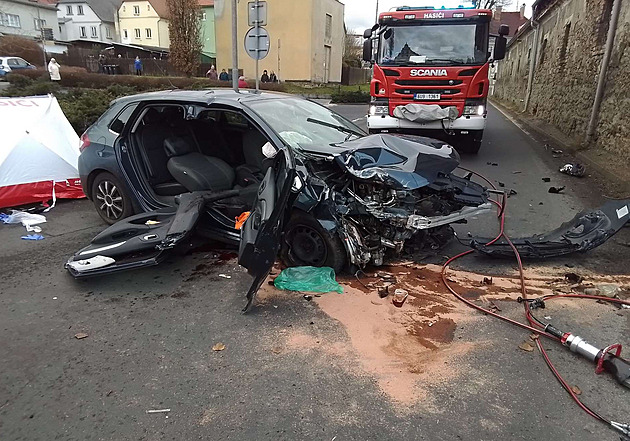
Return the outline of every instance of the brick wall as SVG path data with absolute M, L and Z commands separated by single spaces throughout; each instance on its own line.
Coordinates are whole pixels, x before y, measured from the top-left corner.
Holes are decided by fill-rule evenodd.
M 605 45 L 612 0 L 559 0 L 540 12 L 538 31 L 530 30 L 515 38 L 511 43 L 505 60 L 500 63 L 494 97 L 513 108 L 523 111 L 530 63 L 534 62 L 533 51 L 535 39 L 539 41 L 535 62 L 535 72 L 528 112 L 554 125 L 564 133 L 571 142 L 581 145 L 585 138 L 595 93 L 600 65 Z M 630 42 L 630 3 L 624 0 L 618 25 L 613 54 L 607 77 L 605 97 L 601 108 L 596 143 L 593 147 L 614 151 L 626 159 L 630 159 L 630 119 L 627 115 L 630 104 L 630 50 L 626 50 Z

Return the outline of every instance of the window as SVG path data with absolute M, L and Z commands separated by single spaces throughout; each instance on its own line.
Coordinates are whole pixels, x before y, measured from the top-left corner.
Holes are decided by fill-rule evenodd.
M 6 26 L 9 27 L 13 27 L 20 28 L 21 24 L 19 15 L 11 14 L 2 14 L 2 18 L 1 23 Z
M 80 29 L 80 37 L 84 38 L 87 37 L 86 28 L 85 26 L 81 26 Z
M 328 14 L 326 14 L 325 31 L 325 36 L 328 40 L 332 38 L 332 15 Z
M 97 27 L 95 26 L 91 26 L 91 37 L 93 38 L 97 38 L 98 34 L 97 33 Z
M 71 5 L 67 5 L 69 6 L 66 6 L 66 14 L 69 15 L 73 15 L 73 9 Z
M 149 5 L 147 5 L 147 11 L 150 11 L 151 10 L 151 6 Z
M 34 25 L 35 29 L 39 31 L 40 30 L 46 25 L 46 20 L 42 19 L 39 19 L 35 18 L 34 21 Z
M 112 37 L 111 32 L 111 28 L 107 27 L 105 28 L 106 30 L 106 38 L 111 39 Z
M 134 10 L 133 15 L 135 16 L 139 16 L 140 14 L 140 6 L 134 6 Z
M 148 39 L 152 38 L 152 33 L 150 28 L 146 28 L 145 30 L 146 34 L 146 38 Z
M 131 115 L 136 108 L 137 104 L 131 104 L 121 111 L 111 122 L 108 129 L 116 134 L 120 134 L 124 128 L 125 125 L 128 121 Z
M 12 58 L 7 60 L 7 65 L 10 66 L 19 66 L 18 60 L 16 58 Z
M 122 12 L 126 12 L 126 7 L 124 4 L 122 7 Z
M 547 45 L 547 39 L 545 38 L 542 42 L 540 50 L 540 53 L 539 66 L 542 66 L 545 60 L 546 51 Z
M 135 34 L 135 38 L 138 39 L 142 38 L 141 37 L 141 30 L 139 28 L 135 28 L 134 30 Z
M 83 6 L 84 5 L 78 5 L 77 8 L 77 14 L 80 15 L 84 15 Z
M 123 38 L 128 39 L 128 31 L 127 29 L 123 29 Z

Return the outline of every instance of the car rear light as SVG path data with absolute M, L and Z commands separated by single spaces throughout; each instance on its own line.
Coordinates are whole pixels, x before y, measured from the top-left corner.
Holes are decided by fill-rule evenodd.
M 81 143 L 79 147 L 80 152 L 83 152 L 90 144 L 90 140 L 87 134 L 87 132 L 85 133 L 83 133 L 80 139 Z

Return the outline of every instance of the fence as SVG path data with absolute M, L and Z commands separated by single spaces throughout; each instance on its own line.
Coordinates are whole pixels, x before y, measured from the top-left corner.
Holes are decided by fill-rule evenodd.
M 356 67 L 342 66 L 342 72 L 341 83 L 344 85 L 350 85 L 365 84 L 369 82 L 371 78 L 371 69 L 355 68 Z

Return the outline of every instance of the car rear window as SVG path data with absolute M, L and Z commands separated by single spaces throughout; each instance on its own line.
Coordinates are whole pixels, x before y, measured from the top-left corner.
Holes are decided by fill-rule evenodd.
M 131 115 L 137 106 L 137 103 L 134 103 L 127 106 L 121 111 L 117 115 L 110 123 L 108 127 L 111 131 L 117 134 L 121 133 L 129 119 Z

